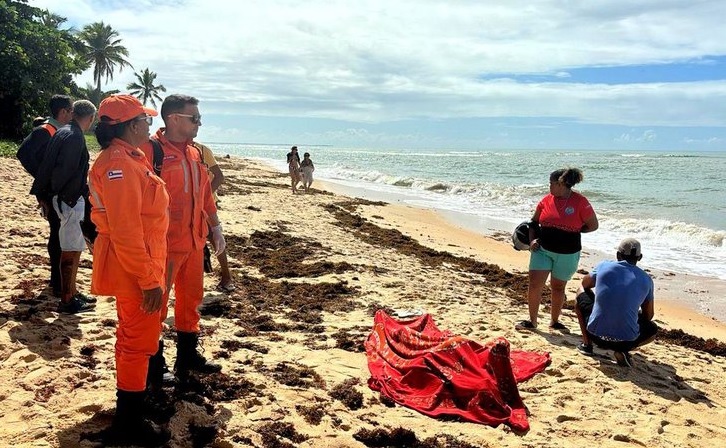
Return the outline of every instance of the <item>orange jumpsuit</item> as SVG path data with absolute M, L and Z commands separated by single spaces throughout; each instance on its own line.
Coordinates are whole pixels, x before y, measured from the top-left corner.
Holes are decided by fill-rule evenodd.
M 173 284 L 175 291 L 175 329 L 181 332 L 198 333 L 200 316 L 198 308 L 203 298 L 203 249 L 206 243 L 208 228 L 207 220 L 208 216 L 217 212 L 207 171 L 202 162 L 199 151 L 193 146 L 191 141 L 181 144 L 173 143 L 166 139 L 162 127 L 155 135 L 163 150 L 164 154 L 161 176 L 165 183 L 170 197 L 170 221 L 168 234 L 167 279 L 161 314 L 162 321 L 167 318 L 169 292 Z M 153 148 L 150 142 L 141 146 L 149 161 L 153 161 Z
M 143 296 L 142 291 L 165 286 L 165 271 L 167 251 L 168 211 L 169 197 L 162 180 L 155 175 L 143 152 L 119 139 L 114 139 L 109 147 L 101 152 L 89 172 L 90 200 L 92 204 L 91 220 L 97 225 L 98 233 L 94 248 L 91 292 L 96 294 L 116 296 L 118 321 L 116 349 L 117 388 L 124 391 L 136 392 L 145 390 L 149 357 L 157 352 L 161 330 L 160 311 L 148 314 L 141 309 Z

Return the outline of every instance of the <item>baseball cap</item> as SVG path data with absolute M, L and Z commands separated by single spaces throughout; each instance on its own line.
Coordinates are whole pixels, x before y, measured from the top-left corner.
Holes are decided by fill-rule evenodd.
M 640 242 L 633 238 L 626 238 L 620 242 L 617 251 L 621 254 L 625 256 L 641 256 L 641 247 Z
M 142 114 L 146 114 L 150 116 L 157 116 L 158 112 L 151 108 L 146 107 L 135 97 L 131 95 L 122 95 L 112 95 L 104 99 L 101 103 L 98 112 L 98 117 L 107 117 L 111 119 L 110 121 L 103 120 L 110 124 L 116 124 L 128 121 Z

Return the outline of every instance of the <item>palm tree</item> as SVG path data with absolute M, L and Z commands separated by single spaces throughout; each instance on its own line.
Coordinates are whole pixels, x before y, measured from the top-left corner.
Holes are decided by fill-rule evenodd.
M 101 101 L 107 97 L 111 95 L 118 94 L 120 90 L 101 91 L 91 84 L 87 82 L 85 87 L 78 87 L 78 96 L 89 100 L 98 107 Z
M 41 24 L 48 27 L 54 28 L 60 30 L 60 26 L 66 22 L 67 22 L 67 18 L 61 16 L 55 13 L 50 12 L 48 9 L 45 9 L 40 12 L 39 19 Z
M 102 22 L 95 22 L 84 27 L 79 36 L 85 47 L 83 57 L 86 62 L 94 67 L 93 76 L 96 83 L 96 90 L 101 93 L 101 81 L 104 77 L 106 81 L 113 80 L 114 71 L 117 67 L 121 71 L 125 66 L 132 67 L 131 63 L 126 60 L 128 56 L 128 50 L 120 44 L 121 40 L 118 32 L 112 29 L 110 25 L 106 25 Z
M 129 83 L 127 87 L 132 95 L 134 95 L 145 105 L 150 100 L 153 107 L 156 107 L 156 100 L 162 101 L 162 99 L 158 92 L 166 92 L 166 88 L 162 85 L 154 85 L 157 75 L 156 73 L 151 71 L 147 67 L 140 73 L 134 73 L 138 82 Z

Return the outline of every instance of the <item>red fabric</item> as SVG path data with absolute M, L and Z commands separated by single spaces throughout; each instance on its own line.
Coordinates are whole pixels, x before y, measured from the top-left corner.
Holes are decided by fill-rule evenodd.
M 500 337 L 483 346 L 476 342 L 437 328 L 431 316 L 427 314 L 413 320 L 403 321 L 395 320 L 382 311 L 378 311 L 375 316 L 373 329 L 365 343 L 369 369 L 372 375 L 368 382 L 369 386 L 397 403 L 433 417 L 456 417 L 469 421 L 494 426 L 504 423 L 517 430 L 524 431 L 529 429 L 525 406 L 520 397 L 516 384 L 527 379 L 544 370 L 551 360 L 548 353 L 510 351 L 508 341 Z

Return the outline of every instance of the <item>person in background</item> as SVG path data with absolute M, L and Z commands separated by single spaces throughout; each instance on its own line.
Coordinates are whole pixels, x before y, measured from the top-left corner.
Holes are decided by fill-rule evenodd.
M 130 95 L 114 95 L 102 100 L 99 110 L 100 119 L 95 131 L 101 150 L 89 173 L 90 200 L 93 204 L 91 216 L 99 231 L 93 256 L 92 293 L 115 296 L 118 321 L 115 349 L 117 396 L 116 413 L 111 427 L 104 435 L 109 445 L 127 445 L 158 446 L 168 441 L 169 435 L 143 416 L 148 382 L 160 388 L 160 360 L 157 355 L 161 330 L 161 310 L 166 268 L 169 197 L 161 178 L 157 177 L 145 155 L 137 146 L 148 141 L 152 117 L 158 115 L 155 110 L 144 107 L 137 98 Z
M 519 330 L 531 330 L 537 328 L 539 307 L 542 293 L 547 278 L 551 275 L 550 285 L 551 289 L 551 312 L 550 329 L 567 332 L 567 328 L 558 321 L 565 301 L 565 286 L 577 270 L 580 257 L 581 245 L 581 234 L 597 230 L 599 224 L 595 213 L 589 201 L 582 195 L 572 190 L 573 186 L 583 181 L 583 173 L 577 168 L 565 168 L 551 172 L 549 180 L 549 193 L 538 204 L 531 220 L 530 231 L 530 251 L 528 299 L 529 319 L 518 322 L 514 327 Z
M 313 162 L 310 158 L 310 153 L 306 152 L 302 161 L 300 164 L 300 167 L 302 176 L 303 186 L 305 190 L 305 193 L 308 193 L 311 186 L 313 182 L 313 173 L 315 169 Z
M 61 301 L 59 305 L 59 312 L 71 314 L 92 310 L 96 299 L 80 293 L 76 288 L 76 277 L 82 251 L 87 247 L 81 224 L 86 214 L 86 198 L 88 194 L 87 176 L 90 157 L 86 145 L 84 133 L 90 128 L 95 116 L 96 108 L 89 100 L 78 100 L 73 105 L 73 114 L 71 122 L 58 130 L 48 142 L 43 161 L 38 169 L 31 193 L 40 196 L 50 197 L 52 205 L 60 220 L 59 239 L 61 248 L 60 261 Z
M 35 128 L 44 124 L 50 120 L 46 117 L 39 116 L 35 118 L 34 117 L 32 124 L 33 128 Z
M 70 123 L 73 116 L 73 104 L 70 97 L 65 95 L 53 95 L 49 103 L 51 117 L 47 119 L 41 116 L 39 125 L 34 119 L 32 132 L 23 140 L 17 152 L 17 157 L 28 173 L 35 178 L 39 167 L 43 160 L 49 141 L 58 129 Z M 43 217 L 47 219 L 50 230 L 47 245 L 47 249 L 50 261 L 50 277 L 49 286 L 53 296 L 61 298 L 60 260 L 61 250 L 59 236 L 60 220 L 52 205 L 51 197 L 43 193 L 38 193 L 36 197 Z
M 168 235 L 168 249 L 166 269 L 167 280 L 160 317 L 162 321 L 167 318 L 169 294 L 173 285 L 175 292 L 174 326 L 177 332 L 177 356 L 175 366 L 177 376 L 184 380 L 190 372 L 213 373 L 221 371 L 221 366 L 208 361 L 198 350 L 200 327 L 200 315 L 198 310 L 203 298 L 204 257 L 203 252 L 209 228 L 211 227 L 216 255 L 225 251 L 225 242 L 218 216 L 207 171 L 202 162 L 199 151 L 191 144 L 197 135 L 201 122 L 197 99 L 188 95 L 172 94 L 165 98 L 161 107 L 161 115 L 165 125 L 152 138 L 160 145 L 163 155 L 159 171 L 170 197 L 170 219 Z M 140 147 L 154 166 L 154 144 L 150 141 Z M 163 343 L 160 341 L 159 352 L 163 354 Z
M 659 329 L 653 321 L 654 313 L 654 283 L 650 276 L 636 265 L 642 258 L 641 245 L 636 239 L 626 238 L 618 246 L 616 255 L 617 261 L 602 261 L 587 275 L 583 277 L 576 301 L 575 309 L 582 333 L 582 342 L 578 347 L 579 352 L 588 356 L 593 356 L 593 343 L 604 349 L 613 350 L 615 359 L 619 365 L 629 367 L 633 364 L 629 352 L 654 340 Z
M 217 207 L 219 207 L 219 201 L 216 192 L 225 180 L 224 176 L 217 162 L 211 149 L 207 146 L 198 142 L 193 142 L 193 144 L 201 153 L 204 165 L 206 166 L 210 180 L 212 192 Z M 226 250 L 217 256 L 220 267 L 220 283 L 216 286 L 217 291 L 229 293 L 233 292 L 236 288 L 232 280 L 226 253 Z M 211 262 L 208 257 L 212 256 L 205 244 L 205 265 L 211 266 Z M 207 239 L 211 242 L 213 235 L 210 228 Z
M 292 146 L 291 151 L 287 155 L 287 162 L 291 179 L 292 194 L 297 194 L 297 186 L 300 181 L 300 159 L 297 146 Z

